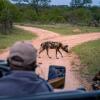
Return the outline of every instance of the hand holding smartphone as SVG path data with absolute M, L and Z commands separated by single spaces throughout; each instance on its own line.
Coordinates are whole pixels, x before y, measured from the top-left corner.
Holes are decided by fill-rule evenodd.
M 66 73 L 65 68 L 64 66 L 55 65 L 51 65 L 50 64 L 49 69 L 48 82 L 54 87 L 52 88 L 59 89 L 63 89 L 64 88 L 65 80 L 65 71 Z

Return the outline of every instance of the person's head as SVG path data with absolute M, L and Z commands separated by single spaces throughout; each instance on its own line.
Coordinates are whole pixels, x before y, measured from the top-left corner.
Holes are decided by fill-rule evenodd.
M 34 72 L 37 66 L 36 64 L 37 52 L 37 51 L 30 42 L 22 41 L 18 42 L 16 42 L 11 48 L 9 53 L 8 60 L 7 58 L 9 65 L 10 65 L 12 70 L 23 70 L 30 71 L 33 70 Z

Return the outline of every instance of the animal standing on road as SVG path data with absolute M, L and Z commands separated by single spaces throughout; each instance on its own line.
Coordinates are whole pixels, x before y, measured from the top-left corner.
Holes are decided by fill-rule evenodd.
M 58 59 L 57 55 L 58 51 L 61 55 L 63 58 L 63 56 L 60 50 L 61 49 L 66 52 L 68 53 L 68 45 L 63 45 L 63 44 L 59 42 L 47 41 L 42 43 L 41 42 L 39 54 L 40 56 L 41 52 L 44 52 L 42 51 L 46 50 L 48 57 L 51 58 L 49 55 L 49 49 L 55 49 L 56 51 L 56 58 Z

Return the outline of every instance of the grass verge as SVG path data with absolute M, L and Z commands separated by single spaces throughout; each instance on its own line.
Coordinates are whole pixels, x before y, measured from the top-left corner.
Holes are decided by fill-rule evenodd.
M 79 26 L 67 24 L 58 24 L 48 25 L 44 25 L 42 24 L 38 25 L 34 24 L 36 25 L 30 24 L 23 24 L 21 25 L 26 25 L 40 28 L 55 32 L 56 32 L 62 35 L 72 35 L 84 33 L 98 32 L 100 32 L 100 27 L 93 27 L 83 26 Z
M 9 34 L 5 35 L 4 35 L 0 33 L 0 50 L 1 52 L 3 48 L 4 49 L 12 45 L 14 42 L 22 40 L 30 40 L 36 38 L 36 34 L 35 36 L 33 33 L 26 31 L 23 30 L 18 28 L 14 28 Z
M 81 64 L 84 65 L 82 69 L 80 71 L 83 73 L 80 73 L 85 75 L 86 74 L 91 75 L 91 76 L 95 74 L 99 71 L 100 71 L 100 39 L 98 40 L 97 40 L 85 43 L 81 45 L 77 46 L 71 49 L 78 55 L 79 55 L 80 61 L 81 59 Z

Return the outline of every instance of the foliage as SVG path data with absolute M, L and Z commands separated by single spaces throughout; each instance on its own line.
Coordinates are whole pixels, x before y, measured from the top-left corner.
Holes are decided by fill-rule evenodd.
M 22 0 L 19 0 L 19 3 L 15 5 L 7 1 L 9 0 L 0 0 L 0 29 L 5 30 L 5 31 L 11 29 L 13 22 L 18 22 L 39 23 L 46 24 L 50 23 L 51 24 L 62 23 L 66 24 L 65 23 L 69 24 L 67 23 L 78 25 L 86 25 L 95 27 L 99 27 L 100 25 L 100 7 L 93 7 L 87 6 L 75 8 L 70 7 L 66 6 L 50 6 L 49 4 L 51 0 L 31 0 L 32 1 L 28 3 L 30 4 L 21 4 L 20 1 Z M 84 0 L 84 5 L 91 3 L 91 0 Z M 77 0 L 75 1 L 80 2 L 80 0 Z M 6 29 L 4 29 L 5 28 L 6 26 Z M 3 25 L 3 28 L 2 27 Z
M 74 9 L 68 12 L 66 12 L 64 16 L 67 21 L 73 24 L 80 24 L 80 23 L 84 25 L 85 23 L 87 25 L 91 20 L 92 18 L 91 11 L 87 9 L 83 8 L 77 8 L 79 9 Z
M 0 30 L 2 33 L 6 33 L 10 30 L 12 29 L 13 24 L 13 20 L 17 19 L 16 18 L 15 14 L 16 12 L 15 11 L 16 7 L 7 0 L 0 0 L 0 29 L 2 30 Z
M 91 5 L 92 4 L 92 0 L 71 0 L 70 6 L 71 5 L 73 7 L 81 7 L 86 6 L 87 7 Z
M 48 5 L 51 1 L 52 0 L 31 0 L 31 2 L 30 3 L 33 8 L 33 10 L 34 8 L 37 14 L 38 15 L 39 15 L 39 11 L 41 8 L 42 7 L 47 7 Z
M 39 8 L 39 13 L 38 15 L 35 9 L 34 10 L 32 6 L 22 6 L 20 7 L 19 8 L 19 17 L 20 15 L 19 21 L 23 22 L 23 21 L 25 22 L 38 23 L 36 22 L 41 23 L 67 23 L 81 25 L 97 26 L 99 26 L 100 24 L 100 8 L 98 7 L 94 9 L 93 7 L 89 8 L 73 8 L 75 9 L 68 7 L 60 7 L 58 6 L 57 8 L 57 6 L 45 8 Z M 99 25 L 93 25 L 97 23 Z

